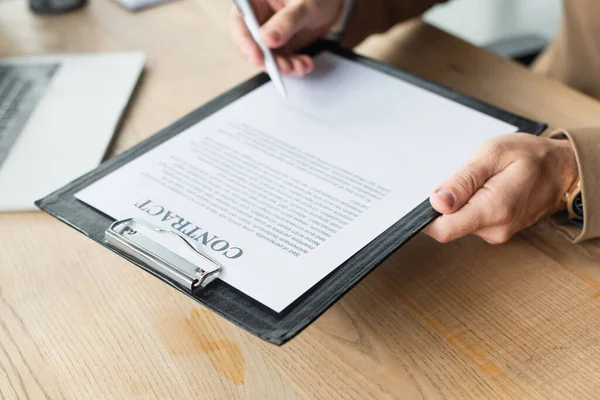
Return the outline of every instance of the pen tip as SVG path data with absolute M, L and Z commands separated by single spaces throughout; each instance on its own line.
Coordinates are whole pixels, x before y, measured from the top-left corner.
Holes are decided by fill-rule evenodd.
M 284 99 L 287 99 L 287 92 L 283 83 L 280 79 L 274 79 L 273 82 L 277 91 Z

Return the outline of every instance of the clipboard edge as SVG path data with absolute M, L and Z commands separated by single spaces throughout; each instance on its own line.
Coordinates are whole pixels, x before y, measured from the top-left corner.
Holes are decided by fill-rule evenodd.
M 325 277 L 280 313 L 275 312 L 267 307 L 253 300 L 255 308 L 270 315 L 283 316 L 277 322 L 285 321 L 281 327 L 267 330 L 255 328 L 261 323 L 250 326 L 249 321 L 237 318 L 204 300 L 189 293 L 183 288 L 124 253 L 108 246 L 95 238 L 96 232 L 91 232 L 79 226 L 77 222 L 57 210 L 58 204 L 64 201 L 64 196 L 78 191 L 176 135 L 268 81 L 268 75 L 260 73 L 222 94 L 129 149 L 114 157 L 93 170 L 35 202 L 37 207 L 148 272 L 245 330 L 272 344 L 282 345 L 301 332 L 361 281 L 380 264 L 420 231 L 438 215 L 426 200 Z M 329 51 L 413 84 L 468 106 L 465 102 L 471 103 L 476 107 L 471 107 L 497 118 L 537 135 L 546 129 L 546 125 L 517 115 L 433 82 L 428 81 L 410 73 L 379 61 L 362 56 L 331 43 L 323 41 L 313 46 L 307 51 L 315 54 L 321 51 Z M 303 307 L 303 302 L 324 284 L 333 279 L 339 279 L 335 271 L 343 271 L 344 267 L 353 262 L 363 262 L 362 267 L 338 281 L 337 289 L 326 292 L 327 296 L 320 295 L 320 302 L 304 303 L 305 310 L 298 310 L 297 307 Z M 411 219 L 418 217 L 403 235 L 398 235 L 399 226 L 408 223 L 407 218 Z M 73 197 L 74 200 L 80 203 L 90 211 L 107 216 Z M 295 312 L 295 322 L 286 321 L 285 316 Z M 388 244 L 384 239 L 393 233 L 396 234 Z M 242 296 L 248 297 L 227 284 L 222 283 Z M 216 301 L 224 300 L 218 296 L 210 298 Z M 371 254 L 376 248 L 381 251 L 377 254 Z M 488 112 L 497 112 L 502 118 Z M 209 291 L 216 292 L 209 287 Z

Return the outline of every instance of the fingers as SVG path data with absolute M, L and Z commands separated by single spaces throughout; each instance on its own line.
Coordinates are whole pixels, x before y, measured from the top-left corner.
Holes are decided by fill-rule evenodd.
M 301 77 L 311 72 L 314 68 L 314 62 L 310 56 L 304 55 L 299 55 L 291 58 L 291 60 L 293 67 L 293 74 L 296 76 Z
M 443 214 L 451 214 L 461 209 L 469 200 L 485 183 L 495 173 L 495 165 L 493 160 L 484 153 L 480 153 L 474 159 L 464 166 L 430 195 L 430 201 L 434 209 Z
M 465 225 L 449 226 L 452 222 L 444 221 L 444 217 L 441 217 L 426 228 L 423 232 L 435 240 L 441 243 L 447 243 L 465 236 L 469 234 L 473 234 L 479 237 L 486 242 L 490 244 L 502 244 L 508 242 L 518 230 L 513 228 L 509 225 L 485 226 L 485 222 L 476 223 L 474 220 Z M 477 226 L 483 226 L 478 229 Z
M 312 17 L 309 6 L 304 1 L 297 1 L 287 5 L 275 13 L 261 28 L 261 39 L 265 45 L 271 48 L 279 48 L 287 44 L 292 37 L 309 23 Z
M 546 139 L 520 135 L 508 135 L 487 142 L 475 158 L 439 188 L 431 197 L 432 206 L 443 213 L 424 232 L 441 242 L 448 242 L 472 233 L 493 244 L 503 243 L 507 241 L 517 232 L 534 224 L 542 218 L 555 212 L 557 208 L 557 200 L 564 191 L 558 190 L 560 177 L 556 178 L 556 165 L 560 165 L 555 152 L 557 148 L 549 144 Z M 569 160 L 573 155 L 567 152 L 565 156 Z
M 310 56 L 304 55 L 276 55 L 275 57 L 277 64 L 279 70 L 281 74 L 286 75 L 291 75 L 301 77 L 311 72 L 314 68 L 314 62 Z
M 456 213 L 440 216 L 424 229 L 424 233 L 441 243 L 447 243 L 477 231 L 484 227 L 488 223 L 485 209 L 476 203 L 469 203 L 462 208 Z
M 523 198 L 512 187 L 514 182 L 518 181 L 520 173 L 509 168 L 491 177 L 468 201 L 465 205 L 456 212 L 440 216 L 423 231 L 439 242 L 446 243 L 473 233 L 490 243 L 495 244 L 503 243 L 509 240 L 514 233 L 524 226 L 522 222 Z
M 258 46 L 253 40 L 249 31 L 248 31 L 241 15 L 235 6 L 231 8 L 230 17 L 230 21 L 229 26 L 230 34 L 237 48 L 248 61 L 254 65 L 260 67 L 263 65 L 263 56 Z
M 240 52 L 249 62 L 258 67 L 264 67 L 264 61 L 262 53 L 260 49 L 253 39 L 250 33 L 247 29 L 242 17 L 237 8 L 233 7 L 230 14 L 230 21 L 229 26 L 230 34 L 236 46 Z M 280 72 L 284 75 L 291 75 L 301 77 L 311 72 L 314 68 L 314 61 L 310 56 L 304 55 L 293 55 L 293 53 L 284 49 L 281 55 L 276 55 L 276 61 Z
M 276 60 L 278 68 L 281 74 L 285 75 L 289 75 L 294 72 L 293 71 L 293 65 L 289 57 L 280 56 L 276 56 Z

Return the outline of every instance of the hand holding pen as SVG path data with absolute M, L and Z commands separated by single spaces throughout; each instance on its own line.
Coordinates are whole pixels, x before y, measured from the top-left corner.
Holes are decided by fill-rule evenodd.
M 251 6 L 260 28 L 258 32 L 259 42 L 272 51 L 279 72 L 283 75 L 303 76 L 311 72 L 314 67 L 314 62 L 310 56 L 295 54 L 299 49 L 303 48 L 326 35 L 339 16 L 344 0 L 245 0 Z M 236 0 L 237 6 L 232 7 L 229 24 L 230 34 L 239 50 L 249 62 L 259 67 L 265 68 L 265 58 L 259 46 L 253 38 L 239 9 L 241 0 Z

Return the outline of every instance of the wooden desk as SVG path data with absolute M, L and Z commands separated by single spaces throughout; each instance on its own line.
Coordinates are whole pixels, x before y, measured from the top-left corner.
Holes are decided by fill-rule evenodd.
M 81 399 L 110 398 L 360 398 L 540 398 L 597 397 L 600 392 L 600 243 L 569 244 L 544 221 L 503 246 L 492 247 L 473 237 L 443 246 L 419 235 L 296 339 L 282 348 L 266 344 L 222 319 L 50 217 L 40 213 L 0 214 L 0 398 L 64 398 Z M 255 72 L 237 55 L 226 34 L 227 0 L 184 0 L 133 15 L 106 0 L 92 0 L 88 8 L 67 16 L 40 18 L 29 15 L 22 0 L 0 0 L 0 55 L 140 50 L 148 54 L 147 71 L 111 154 L 119 153 Z M 418 22 L 367 42 L 359 51 L 389 59 L 394 54 L 399 65 L 418 74 L 507 109 L 557 126 L 600 125 L 600 104 L 561 85 L 533 75 L 522 68 Z

